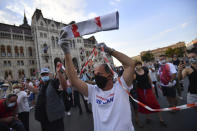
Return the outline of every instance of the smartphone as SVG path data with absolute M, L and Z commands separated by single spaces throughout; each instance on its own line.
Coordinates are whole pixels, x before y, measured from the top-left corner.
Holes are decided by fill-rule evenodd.
M 190 67 L 190 65 L 189 60 L 186 60 L 185 62 L 186 64 L 185 65 L 186 67 Z
M 58 66 L 60 67 L 60 70 L 63 74 L 65 70 L 65 68 L 61 62 Z

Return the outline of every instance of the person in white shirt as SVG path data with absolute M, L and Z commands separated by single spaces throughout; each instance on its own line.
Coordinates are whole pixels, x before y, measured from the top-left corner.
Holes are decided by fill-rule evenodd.
M 92 109 L 94 122 L 94 131 L 135 131 L 131 120 L 131 110 L 130 106 L 129 97 L 127 93 L 123 87 L 122 88 L 120 84 L 117 80 L 114 84 L 113 81 L 113 74 L 110 69 L 106 64 L 102 64 L 96 67 L 94 70 L 96 85 L 87 84 L 78 78 L 73 64 L 69 48 L 70 46 L 70 41 L 66 37 L 66 33 L 59 35 L 61 36 L 59 42 L 60 45 L 65 54 L 65 65 L 67 69 L 67 73 L 72 85 L 80 92 L 85 96 L 87 96 L 92 105 Z M 124 72 L 120 80 L 125 88 L 129 91 L 132 87 L 132 84 L 134 73 L 135 62 L 130 58 L 124 54 L 114 50 L 108 47 L 103 43 L 102 44 L 106 53 L 113 56 L 119 60 L 123 64 L 124 68 Z M 101 48 L 101 43 L 97 46 Z
M 166 62 L 166 58 L 165 55 L 160 55 L 160 67 L 158 71 L 158 77 L 160 81 L 160 85 L 162 89 L 163 95 L 166 96 L 167 100 L 169 104 L 169 107 L 173 107 L 177 105 L 176 94 L 176 89 L 175 87 L 176 83 L 176 79 L 175 81 L 177 71 L 175 67 L 172 63 Z M 172 112 L 174 112 L 173 110 Z
M 26 92 L 24 91 L 25 89 L 23 85 L 21 84 L 14 84 L 13 87 L 14 88 L 14 92 L 18 97 L 17 102 L 18 118 L 20 119 L 24 126 L 26 130 L 27 131 L 29 131 L 29 115 L 30 109 L 28 101 L 28 96 Z
M 155 91 L 155 92 L 157 99 L 159 97 L 157 87 L 157 80 L 156 71 L 154 66 L 153 63 L 150 62 L 148 67 L 149 69 L 150 78 L 151 78 Z

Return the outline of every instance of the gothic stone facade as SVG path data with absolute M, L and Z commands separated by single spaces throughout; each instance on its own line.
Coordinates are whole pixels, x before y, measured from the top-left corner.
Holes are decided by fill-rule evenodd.
M 31 27 L 28 25 L 25 15 L 24 18 L 23 24 L 19 26 L 11 25 L 0 23 L 0 68 L 0 79 L 15 79 L 13 80 L 21 79 L 25 77 L 27 78 L 38 77 L 39 72 L 41 68 L 46 67 L 50 68 L 51 72 L 55 72 L 54 61 L 55 57 L 60 57 L 63 61 L 64 55 L 61 49 L 58 44 L 58 38 L 60 30 L 62 27 L 66 26 L 66 24 L 58 22 L 48 19 L 44 18 L 40 9 L 36 9 L 32 17 Z M 80 37 L 72 39 L 71 47 L 71 53 L 74 65 L 79 71 L 86 61 L 97 41 L 94 36 L 87 39 Z M 87 69 L 92 69 L 96 65 L 104 62 L 100 52 L 98 52 L 98 58 L 93 61 L 94 63 L 93 65 L 89 64 Z M 111 64 L 113 67 L 113 61 L 108 55 Z M 69 23 L 72 24 L 73 22 Z

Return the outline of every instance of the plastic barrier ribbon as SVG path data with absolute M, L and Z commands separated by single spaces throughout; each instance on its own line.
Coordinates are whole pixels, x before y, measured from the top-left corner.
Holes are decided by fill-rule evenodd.
M 157 112 L 165 111 L 180 110 L 191 108 L 197 106 L 197 102 L 195 103 L 182 105 L 174 107 L 165 108 L 157 109 L 153 109 L 150 107 L 137 100 L 133 98 L 129 91 L 123 86 L 121 81 L 116 72 L 113 71 L 108 59 L 107 58 L 105 51 L 104 53 L 104 49 L 105 48 L 101 47 L 101 52 L 103 56 L 105 61 L 115 76 L 123 89 L 124 89 L 132 100 L 137 103 L 141 106 L 145 108 L 150 111 Z M 81 69 L 84 69 L 87 65 L 89 61 L 92 57 L 93 60 L 96 56 L 97 55 L 92 55 L 95 50 L 95 48 L 94 48 L 89 58 L 88 59 L 87 64 Z

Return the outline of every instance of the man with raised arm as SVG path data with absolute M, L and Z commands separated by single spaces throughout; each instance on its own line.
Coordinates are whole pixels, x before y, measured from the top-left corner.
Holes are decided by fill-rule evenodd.
M 59 43 L 61 47 L 65 54 L 65 58 L 67 73 L 72 85 L 80 92 L 84 95 L 88 97 L 89 102 L 91 102 L 94 121 L 94 131 L 135 131 L 131 119 L 131 112 L 129 100 L 129 97 L 125 90 L 117 80 L 114 84 L 113 81 L 113 74 L 107 64 L 102 64 L 96 67 L 94 70 L 96 85 L 87 84 L 78 78 L 72 60 L 69 48 L 70 46 L 70 42 L 67 38 L 67 33 L 61 33 Z M 120 79 L 123 86 L 129 91 L 132 87 L 132 83 L 133 79 L 135 62 L 130 58 L 124 54 L 114 50 L 108 47 L 104 44 L 101 45 L 104 47 L 105 52 L 113 56 L 119 60 L 123 65 L 125 70 L 123 74 Z M 100 48 L 101 44 L 98 45 Z

